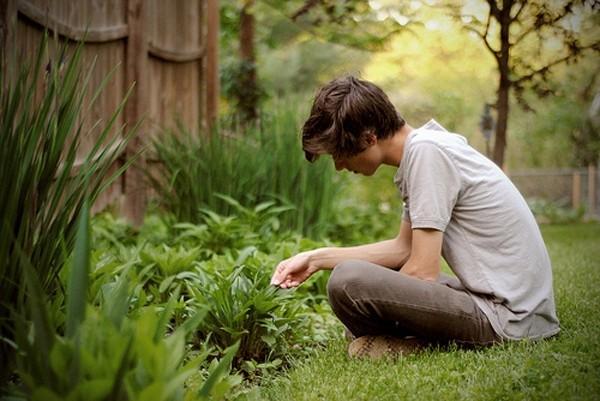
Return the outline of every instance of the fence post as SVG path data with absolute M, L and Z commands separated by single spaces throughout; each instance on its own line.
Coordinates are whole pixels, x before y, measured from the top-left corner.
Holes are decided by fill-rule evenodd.
M 146 2 L 142 0 L 127 0 L 127 14 L 128 34 L 126 54 L 126 85 L 135 84 L 133 91 L 126 105 L 125 118 L 128 127 L 133 127 L 142 117 L 149 107 L 148 98 L 147 81 L 148 77 L 147 70 L 148 45 L 146 32 L 147 14 Z M 145 154 L 140 154 L 136 161 L 126 172 L 124 176 L 123 190 L 124 194 L 123 215 L 133 224 L 137 226 L 142 224 L 146 207 L 147 193 L 144 174 L 146 167 Z M 126 152 L 127 158 L 134 157 L 143 147 L 143 131 L 140 125 L 140 130 L 128 145 Z
M 14 35 L 16 28 L 17 9 L 16 4 L 16 0 L 6 0 L 0 2 L 0 73 L 4 74 L 3 79 L 5 87 L 1 88 L 0 89 L 5 91 L 11 80 L 10 75 L 12 64 L 15 60 L 12 58 L 15 56 L 19 57 L 14 48 Z
M 219 0 L 207 0 L 206 10 L 207 14 L 206 54 L 206 99 L 205 118 L 209 129 L 212 127 L 218 115 L 219 89 L 218 61 L 219 15 Z
M 592 217 L 595 215 L 596 197 L 596 168 L 593 164 L 589 164 L 588 167 L 588 216 Z
M 581 174 L 579 170 L 574 170 L 573 174 L 572 183 L 572 207 L 575 209 L 579 208 L 581 203 Z

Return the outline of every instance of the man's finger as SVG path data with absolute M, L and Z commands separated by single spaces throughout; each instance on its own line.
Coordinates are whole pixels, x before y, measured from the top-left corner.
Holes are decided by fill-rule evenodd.
M 287 270 L 285 265 L 282 261 L 277 267 L 272 277 L 271 281 L 271 285 L 280 285 L 283 280 L 287 275 Z

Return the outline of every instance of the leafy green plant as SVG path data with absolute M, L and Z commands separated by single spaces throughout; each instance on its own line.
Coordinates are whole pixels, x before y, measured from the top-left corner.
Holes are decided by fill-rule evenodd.
M 235 261 L 228 255 L 213 258 L 199 266 L 206 273 L 202 278 L 203 282 L 188 290 L 193 293 L 198 304 L 207 307 L 207 315 L 198 328 L 198 335 L 203 338 L 208 338 L 210 343 L 222 348 L 236 341 L 240 342 L 235 367 L 251 367 L 243 361 L 252 361 L 256 364 L 271 362 L 277 366 L 301 349 L 304 341 L 315 342 L 305 315 L 310 312 L 300 297 L 294 297 L 294 291 L 281 290 L 269 284 L 274 259 L 253 249 L 249 252 L 240 252 L 240 257 Z
M 269 250 L 272 241 L 281 241 L 289 236 L 287 232 L 282 232 L 281 219 L 283 214 L 294 208 L 286 204 L 278 206 L 274 201 L 263 202 L 251 208 L 243 206 L 233 198 L 222 195 L 216 195 L 233 208 L 232 213 L 228 216 L 224 216 L 208 209 L 201 209 L 203 224 L 181 223 L 175 225 L 175 229 L 182 230 L 176 238 L 176 242 L 187 242 L 199 245 L 206 259 L 214 254 L 222 254 L 233 249 L 242 249 L 252 246 L 264 251 Z
M 88 195 L 91 202 L 127 168 L 129 161 L 112 174 L 110 168 L 123 152 L 132 134 L 123 135 L 122 129 L 116 128 L 111 135 L 117 117 L 124 107 L 125 99 L 105 124 L 94 126 L 99 132 L 92 147 L 82 162 L 78 160 L 81 139 L 89 133 L 83 130 L 83 122 L 89 115 L 90 109 L 83 106 L 92 107 L 110 76 L 106 77 L 98 88 L 89 88 L 92 67 L 86 74 L 81 69 L 81 45 L 77 46 L 62 65 L 60 60 L 51 59 L 45 70 L 42 66 L 48 46 L 45 36 L 31 66 L 26 62 L 12 81 L 0 83 L 4 89 L 0 95 L 0 182 L 5 191 L 0 200 L 0 276 L 0 366 L 9 367 L 14 355 L 14 321 L 11 317 L 12 310 L 19 314 L 25 311 L 26 299 L 23 260 L 29 260 L 44 292 L 51 293 L 57 289 L 57 277 L 66 257 L 73 249 L 77 215 L 81 211 L 84 197 Z M 59 51 L 64 55 L 68 50 L 65 44 Z M 26 258 L 16 253 L 19 248 Z M 6 379 L 2 374 L 0 382 Z
M 199 325 L 195 335 L 188 343 L 195 350 L 206 342 L 221 350 L 238 341 L 240 345 L 233 366 L 242 370 L 246 378 L 253 380 L 264 376 L 265 372 L 287 365 L 291 357 L 310 352 L 316 344 L 323 344 L 340 330 L 326 300 L 327 273 L 321 273 L 297 290 L 290 291 L 278 289 L 270 285 L 270 277 L 274 268 L 279 261 L 300 251 L 325 245 L 287 232 L 281 232 L 276 220 L 283 211 L 270 202 L 247 208 L 231 199 L 224 197 L 225 201 L 232 202 L 236 208 L 233 215 L 226 217 L 207 210 L 203 224 L 182 223 L 160 229 L 173 233 L 168 244 L 150 244 L 144 231 L 154 229 L 154 225 L 143 227 L 136 235 L 135 244 L 124 246 L 102 239 L 105 230 L 97 231 L 99 245 L 108 249 L 99 249 L 92 284 L 93 292 L 97 292 L 114 281 L 115 274 L 125 274 L 132 284 L 130 308 L 135 311 L 173 300 L 173 312 L 170 319 L 170 326 L 178 327 L 199 309 L 207 309 L 207 315 Z M 96 219 L 102 225 L 110 221 L 99 215 Z M 93 293 L 90 299 L 99 299 Z
M 186 354 L 185 341 L 202 320 L 206 312 L 200 309 L 176 329 L 169 326 L 174 304 L 173 297 L 162 307 L 155 306 L 139 310 L 134 318 L 127 317 L 129 299 L 127 278 L 124 274 L 104 288 L 103 304 L 98 309 L 86 303 L 90 257 L 88 208 L 84 205 L 79 222 L 75 250 L 67 290 L 66 334 L 57 335 L 47 311 L 44 292 L 32 266 L 21 251 L 29 295 L 28 300 L 33 319 L 31 324 L 21 318 L 17 340 L 19 348 L 18 373 L 21 383 L 11 389 L 13 399 L 25 399 L 50 401 L 59 400 L 196 400 L 221 399 L 240 380 L 228 375 L 229 367 L 239 344 L 235 344 L 226 349 L 220 362 L 213 362 L 203 374 L 199 371 L 210 353 L 206 348 L 192 356 Z M 203 379 L 194 380 L 194 386 L 184 386 L 187 380 L 199 373 Z
M 200 253 L 200 249 L 197 247 L 190 249 L 186 249 L 180 245 L 180 246 L 172 248 L 165 244 L 161 244 L 163 245 L 156 248 L 145 248 L 140 253 L 141 260 L 143 264 L 148 265 L 148 264 L 157 266 L 160 272 L 164 276 L 171 276 L 191 269 L 192 264 L 198 257 Z
M 149 177 L 159 196 L 159 201 L 165 209 L 171 212 L 181 221 L 199 223 L 204 219 L 203 210 L 208 209 L 228 217 L 237 207 L 214 194 L 221 194 L 234 199 L 242 205 L 251 208 L 264 202 L 277 200 L 296 209 L 278 217 L 282 227 L 313 235 L 321 235 L 326 229 L 332 214 L 332 201 L 338 187 L 333 179 L 334 169 L 326 160 L 319 160 L 314 166 L 305 161 L 300 142 L 298 114 L 296 108 L 284 106 L 271 113 L 262 115 L 259 126 L 235 127 L 223 127 L 218 131 L 206 134 L 192 133 L 181 125 L 177 133 L 167 133 L 154 142 L 154 149 L 161 164 L 160 173 Z

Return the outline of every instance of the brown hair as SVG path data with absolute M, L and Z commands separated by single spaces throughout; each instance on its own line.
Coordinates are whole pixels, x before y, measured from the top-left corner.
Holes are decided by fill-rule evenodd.
M 302 130 L 302 141 L 306 159 L 312 162 L 321 154 L 330 154 L 335 157 L 348 157 L 356 155 L 367 148 L 367 139 L 369 134 L 374 133 L 378 139 L 383 139 L 391 136 L 406 123 L 392 105 L 387 96 L 379 87 L 372 83 L 350 75 L 333 80 L 319 90 L 315 97 L 309 117 L 304 124 Z

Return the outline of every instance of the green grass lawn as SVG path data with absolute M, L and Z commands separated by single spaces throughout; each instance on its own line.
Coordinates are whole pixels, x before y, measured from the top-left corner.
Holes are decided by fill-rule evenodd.
M 565 226 L 547 226 L 542 229 L 553 262 L 555 295 L 562 331 L 558 337 L 537 343 L 524 342 L 505 344 L 482 350 L 430 350 L 422 354 L 403 357 L 395 361 L 350 360 L 346 355 L 346 343 L 342 340 L 334 340 L 327 349 L 320 351 L 313 357 L 299 362 L 288 372 L 266 380 L 247 397 L 251 399 L 291 401 L 310 400 L 344 401 L 355 400 L 562 400 L 600 400 L 600 224 L 582 224 Z

